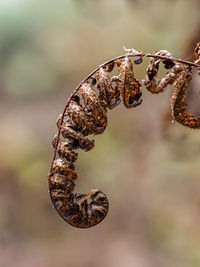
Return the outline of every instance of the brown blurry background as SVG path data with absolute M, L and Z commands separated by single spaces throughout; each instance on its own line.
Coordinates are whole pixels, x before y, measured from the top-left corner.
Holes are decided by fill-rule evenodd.
M 98 0 L 49 1 L 29 0 L 0 0 L 0 119 L 1 123 L 0 140 L 0 267 L 103 267 L 200 267 L 200 131 L 185 128 L 177 123 L 171 124 L 170 105 L 171 88 L 161 95 L 152 95 L 143 89 L 143 105 L 128 111 L 121 105 L 109 114 L 109 125 L 104 134 L 96 137 L 96 145 L 94 150 L 87 153 L 81 152 L 77 163 L 80 176 L 77 185 L 77 192 L 86 192 L 94 186 L 100 188 L 108 195 L 110 202 L 110 210 L 105 220 L 97 226 L 88 230 L 75 229 L 63 221 L 53 209 L 48 193 L 47 176 L 53 151 L 51 141 L 56 131 L 56 120 L 71 92 L 82 79 L 100 63 L 124 53 L 122 46 L 150 52 L 161 49 L 166 49 L 172 52 L 174 56 L 191 60 L 195 43 L 200 40 L 200 1 L 174 0 L 128 0 Z M 200 77 L 195 76 L 188 97 L 190 106 L 198 115 Z M 147 60 L 136 69 L 137 78 L 144 78 Z

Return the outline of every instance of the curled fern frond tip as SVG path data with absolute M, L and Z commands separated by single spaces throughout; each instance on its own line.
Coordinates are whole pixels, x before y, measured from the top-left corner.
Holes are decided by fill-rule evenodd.
M 107 115 L 109 110 L 112 110 L 122 102 L 126 108 L 130 109 L 138 106 L 142 104 L 142 83 L 148 91 L 154 94 L 158 94 L 165 91 L 168 85 L 172 85 L 174 87 L 171 99 L 172 123 L 176 121 L 187 127 L 196 129 L 200 129 L 200 117 L 196 117 L 187 111 L 187 104 L 185 101 L 185 96 L 192 78 L 195 67 L 200 72 L 200 43 L 198 43 L 194 51 L 196 59 L 194 62 L 173 58 L 172 54 L 166 50 L 156 51 L 150 55 L 143 52 L 123 47 L 127 54 L 116 57 L 102 64 L 88 75 L 77 87 L 69 98 L 62 113 L 57 120 L 58 131 L 55 136 L 52 142 L 54 152 L 48 177 L 49 189 L 49 193 L 55 209 L 64 220 L 71 225 L 78 228 L 88 228 L 96 225 L 102 221 L 107 215 L 109 207 L 109 203 L 107 197 L 104 192 L 96 188 L 94 188 L 87 193 L 74 193 L 76 182 L 79 176 L 75 166 L 78 156 L 78 150 L 89 151 L 94 148 L 95 144 L 94 140 L 88 137 L 101 134 L 105 131 L 107 124 Z M 141 82 L 135 77 L 134 68 L 143 62 L 143 57 L 150 58 L 146 71 L 146 76 Z M 157 78 L 160 66 L 162 62 L 167 74 L 159 80 Z M 112 70 L 117 69 L 118 74 L 112 77 Z M 137 57 L 132 63 L 131 57 Z

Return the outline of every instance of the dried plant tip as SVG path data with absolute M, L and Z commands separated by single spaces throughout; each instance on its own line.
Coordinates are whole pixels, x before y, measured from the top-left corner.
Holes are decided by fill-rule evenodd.
M 102 134 L 107 126 L 107 112 L 115 107 L 122 101 L 126 108 L 136 107 L 142 103 L 141 96 L 142 94 L 140 81 L 136 79 L 133 69 L 133 64 L 130 58 L 135 56 L 134 65 L 141 64 L 144 57 L 151 57 L 147 69 L 146 79 L 143 82 L 146 88 L 152 93 L 157 94 L 164 91 L 168 85 L 173 85 L 174 89 L 171 101 L 172 114 L 176 120 L 183 125 L 192 128 L 200 129 L 200 116 L 196 118 L 188 112 L 186 112 L 187 108 L 185 101 L 185 95 L 192 77 L 192 71 L 195 66 L 200 73 L 200 43 L 198 43 L 194 51 L 197 61 L 193 62 L 172 58 L 172 54 L 165 50 L 156 51 L 152 54 L 145 54 L 141 51 L 123 48 L 128 54 L 119 56 L 108 61 L 101 65 L 87 76 L 76 88 L 66 104 L 63 113 L 58 117 L 57 122 L 58 131 L 52 142 L 54 149 L 54 153 L 48 178 L 50 196 L 55 208 L 61 217 L 68 223 L 77 228 L 86 228 L 91 227 L 101 222 L 105 217 L 108 211 L 109 205 L 106 195 L 100 190 L 95 188 L 87 193 L 74 193 L 75 187 L 75 181 L 79 178 L 74 163 L 76 162 L 78 154 L 75 150 L 80 149 L 87 151 L 91 150 L 95 145 L 94 140 L 90 140 L 87 136 L 92 135 Z M 163 62 L 165 69 L 171 69 L 160 81 L 155 80 L 159 70 L 159 62 Z M 118 68 L 118 75 L 110 78 L 110 73 L 113 71 L 114 67 Z M 61 157 L 56 159 L 57 154 Z

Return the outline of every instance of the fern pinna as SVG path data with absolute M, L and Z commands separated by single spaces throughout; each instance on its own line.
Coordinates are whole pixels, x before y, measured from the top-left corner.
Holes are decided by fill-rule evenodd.
M 190 83 L 194 69 L 196 69 L 200 75 L 200 43 L 198 43 L 194 51 L 196 59 L 194 62 L 190 62 L 174 58 L 171 53 L 165 50 L 157 51 L 151 54 L 146 54 L 141 51 L 137 51 L 133 49 L 125 49 L 127 53 L 112 59 L 102 64 L 87 76 L 77 87 L 67 101 L 63 113 L 59 117 L 57 121 L 58 131 L 53 140 L 54 153 L 48 177 L 49 189 L 49 194 L 55 208 L 61 217 L 67 222 L 73 226 L 79 228 L 89 228 L 101 222 L 107 214 L 109 206 L 109 202 L 105 193 L 95 187 L 87 193 L 83 193 L 79 194 L 74 192 L 75 187 L 78 174 L 75 168 L 75 164 L 78 155 L 77 150 L 80 149 L 88 151 L 94 148 L 95 144 L 93 139 L 89 139 L 88 136 L 102 134 L 107 126 L 107 111 L 113 109 L 122 102 L 126 108 L 132 108 L 136 107 L 142 103 L 141 95 L 142 97 L 141 83 L 152 93 L 157 94 L 164 91 L 168 85 L 173 85 L 173 94 L 171 100 L 171 107 L 173 119 L 185 126 L 192 128 L 200 128 L 200 117 L 196 118 L 187 111 L 187 105 L 185 102 L 185 95 Z M 144 57 L 151 58 L 147 67 L 145 79 L 140 82 L 134 75 L 134 66 L 142 63 Z M 159 70 L 159 66 L 162 61 L 167 72 L 165 77 L 158 81 L 156 78 Z M 116 67 L 118 75 L 113 77 L 111 74 Z M 132 57 L 136 59 L 132 63 L 131 59 Z

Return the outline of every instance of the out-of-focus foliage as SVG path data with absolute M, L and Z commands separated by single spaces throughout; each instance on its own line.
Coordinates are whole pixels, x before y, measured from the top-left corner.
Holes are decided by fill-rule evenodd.
M 80 0 L 69 1 L 0 0 L 0 115 L 1 121 L 0 144 L 1 159 L 0 166 L 0 266 L 85 267 L 111 266 L 158 267 L 200 267 L 200 234 L 199 219 L 200 205 L 199 190 L 200 186 L 199 173 L 200 152 L 199 137 L 200 133 L 171 123 L 169 99 L 171 95 L 170 89 L 162 95 L 151 95 L 143 89 L 143 105 L 132 110 L 125 110 L 121 105 L 108 115 L 109 125 L 104 135 L 97 137 L 94 151 L 79 154 L 78 166 L 80 175 L 78 190 L 87 192 L 94 184 L 107 193 L 110 201 L 110 213 L 103 223 L 93 229 L 77 230 L 64 223 L 53 209 L 48 195 L 47 178 L 52 153 L 51 141 L 56 131 L 56 120 L 72 90 L 91 70 L 106 60 L 123 53 L 122 46 L 143 50 L 149 52 L 161 49 L 172 51 L 175 56 L 189 58 L 189 50 L 199 35 L 199 1 L 178 0 L 174 1 L 142 0 L 106 1 Z M 196 77 L 193 87 L 193 92 L 189 95 L 190 107 L 198 112 L 199 77 Z M 142 66 L 136 70 L 137 77 L 142 78 L 141 70 Z

